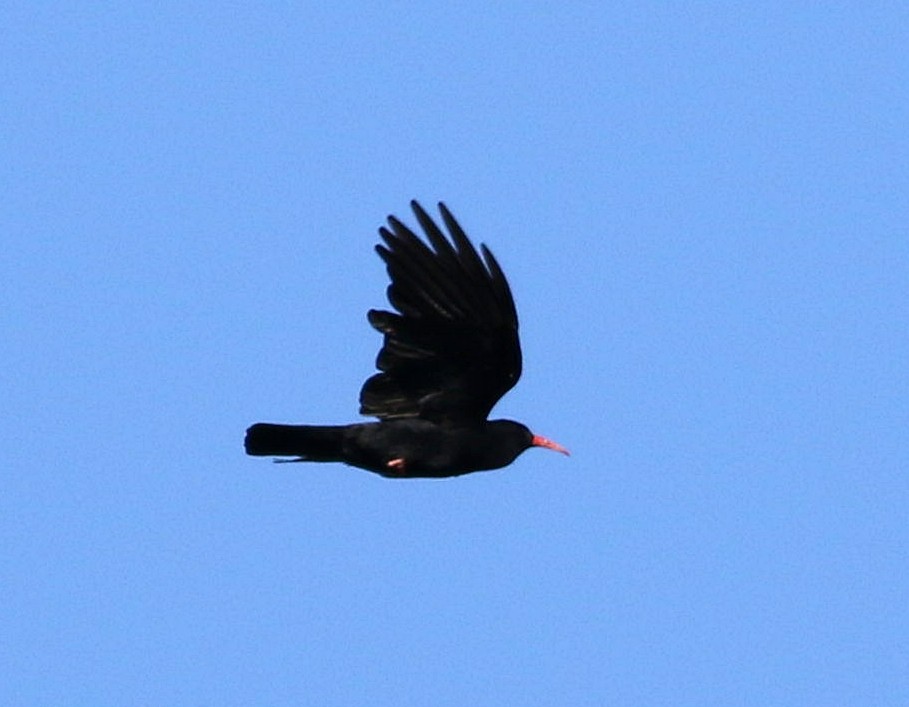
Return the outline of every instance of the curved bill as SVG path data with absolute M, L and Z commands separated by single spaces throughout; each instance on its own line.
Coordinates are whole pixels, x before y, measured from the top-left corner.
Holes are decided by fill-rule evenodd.
M 532 446 L 543 447 L 570 456 L 570 452 L 565 448 L 557 443 L 539 435 L 533 435 L 532 440 Z

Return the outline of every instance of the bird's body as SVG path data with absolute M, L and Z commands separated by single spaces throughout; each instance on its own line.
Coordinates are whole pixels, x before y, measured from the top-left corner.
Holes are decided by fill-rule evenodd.
M 291 461 L 330 461 L 343 462 L 393 478 L 446 477 L 507 466 L 532 443 L 533 435 L 522 425 L 505 419 L 467 427 L 449 427 L 416 418 L 387 421 L 336 426 L 283 425 L 259 423 L 249 429 L 247 439 L 247 452 L 256 455 L 295 455 L 300 458 Z
M 482 245 L 482 260 L 446 207 L 439 204 L 451 241 L 414 200 L 411 204 L 432 248 L 394 217 L 388 217 L 391 230 L 380 228 L 385 245 L 376 246 L 392 280 L 387 295 L 396 312 L 370 310 L 368 322 L 385 336 L 376 364 L 379 372 L 365 382 L 360 397 L 362 414 L 378 417 L 379 422 L 334 426 L 256 424 L 248 428 L 244 447 L 249 455 L 297 457 L 286 461 L 342 462 L 390 477 L 445 477 L 504 467 L 532 445 L 567 453 L 560 445 L 533 434 L 522 424 L 508 420 L 486 420 L 491 408 L 519 379 L 522 365 L 517 315 L 508 283 L 492 253 Z

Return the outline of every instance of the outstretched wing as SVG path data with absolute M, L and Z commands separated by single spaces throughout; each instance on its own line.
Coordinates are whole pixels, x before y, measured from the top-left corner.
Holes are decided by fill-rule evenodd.
M 375 365 L 380 372 L 368 379 L 360 392 L 361 413 L 384 419 L 417 417 L 451 425 L 484 421 L 495 404 L 519 379 L 522 365 L 516 309 L 509 286 L 497 261 L 485 245 L 481 246 L 482 259 L 444 204 L 438 204 L 450 240 L 415 200 L 410 203 L 430 245 L 425 243 L 393 216 L 388 217 L 389 228 L 378 229 L 385 244 L 375 248 L 386 263 L 391 283 L 386 294 L 396 313 L 371 309 L 368 314 L 369 323 L 385 337 Z

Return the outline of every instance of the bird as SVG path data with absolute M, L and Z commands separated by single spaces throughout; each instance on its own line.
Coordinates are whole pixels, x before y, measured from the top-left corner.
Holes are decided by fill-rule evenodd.
M 382 241 L 374 247 L 386 266 L 390 281 L 386 296 L 394 311 L 372 309 L 367 312 L 368 323 L 384 337 L 375 363 L 378 372 L 367 379 L 360 392 L 360 415 L 378 418 L 377 422 L 331 425 L 252 424 L 246 431 L 245 450 L 248 455 L 290 457 L 277 462 L 340 462 L 390 478 L 443 478 L 503 468 L 532 446 L 570 454 L 562 445 L 531 432 L 524 424 L 508 419 L 487 420 L 497 401 L 517 383 L 523 370 L 517 313 L 510 287 L 496 258 L 486 245 L 481 243 L 482 258 L 443 201 L 437 204 L 447 235 L 415 199 L 410 204 L 425 240 L 392 214 L 378 231 Z

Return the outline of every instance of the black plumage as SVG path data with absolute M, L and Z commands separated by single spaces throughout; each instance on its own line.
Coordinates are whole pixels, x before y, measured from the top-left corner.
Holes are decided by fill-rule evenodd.
M 369 310 L 368 321 L 385 337 L 375 365 L 379 371 L 365 382 L 360 395 L 361 414 L 377 417 L 380 422 L 335 426 L 256 424 L 248 429 L 245 444 L 248 455 L 296 456 L 292 461 L 340 461 L 391 477 L 450 476 L 505 466 L 531 445 L 545 447 L 568 454 L 562 446 L 531 433 L 523 424 L 507 420 L 486 420 L 495 403 L 519 381 L 522 365 L 517 314 L 508 282 L 491 251 L 483 244 L 480 256 L 446 206 L 438 204 L 449 238 L 415 200 L 411 206 L 429 244 L 392 215 L 379 231 L 384 244 L 375 246 L 389 273 L 388 301 L 396 311 Z

